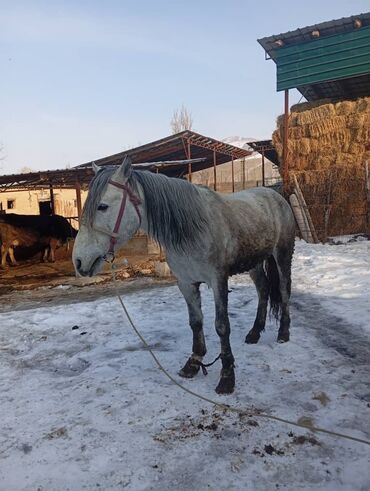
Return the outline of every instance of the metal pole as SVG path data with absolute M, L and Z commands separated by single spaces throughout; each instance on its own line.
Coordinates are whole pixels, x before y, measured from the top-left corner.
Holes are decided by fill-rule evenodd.
M 265 162 L 264 147 L 262 150 L 262 186 L 265 186 Z
M 216 169 L 217 163 L 216 156 L 216 152 L 217 151 L 213 150 L 213 156 L 214 174 L 214 190 L 217 191 L 217 174 Z
M 284 124 L 283 147 L 283 167 L 282 171 L 283 185 L 283 190 L 286 194 L 288 190 L 288 158 L 287 159 L 288 153 L 288 131 L 289 109 L 289 89 L 286 89 L 284 99 Z
M 79 182 L 77 180 L 75 188 L 76 192 L 76 196 L 77 212 L 79 224 L 80 224 L 81 218 L 82 207 L 81 194 L 81 186 Z
M 55 204 L 54 195 L 53 186 L 51 182 L 49 185 L 50 193 L 50 197 L 51 209 L 52 215 L 55 215 Z
M 188 181 L 191 182 L 192 182 L 192 164 L 189 162 L 188 165 Z M 188 144 L 188 152 L 187 150 L 188 156 L 188 158 L 190 161 L 191 157 L 191 146 L 189 141 Z
M 232 193 L 236 192 L 235 191 L 234 174 L 234 158 L 232 154 Z

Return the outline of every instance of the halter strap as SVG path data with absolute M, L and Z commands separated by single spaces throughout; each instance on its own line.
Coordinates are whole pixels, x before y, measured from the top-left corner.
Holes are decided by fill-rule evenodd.
M 110 236 L 110 243 L 108 252 L 102 257 L 107 261 L 107 256 L 111 256 L 111 263 L 114 258 L 114 250 L 117 240 L 119 236 L 118 232 L 120 227 L 126 206 L 127 196 L 134 207 L 139 219 L 139 226 L 141 225 L 142 219 L 140 211 L 139 206 L 142 202 L 140 198 L 136 195 L 133 192 L 129 186 L 112 180 L 111 179 L 108 183 L 122 190 L 123 192 L 122 198 L 118 214 L 113 231 L 104 230 L 97 227 L 93 227 L 96 231 L 106 234 Z

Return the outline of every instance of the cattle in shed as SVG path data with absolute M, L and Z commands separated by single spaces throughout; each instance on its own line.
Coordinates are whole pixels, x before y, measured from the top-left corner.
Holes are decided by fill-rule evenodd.
M 42 260 L 45 261 L 49 258 L 53 263 L 55 260 L 55 249 L 66 243 L 77 235 L 77 231 L 70 224 L 66 218 L 58 215 L 47 216 L 31 215 L 6 214 L 0 216 L 1 263 L 2 267 L 5 267 L 8 253 L 13 266 L 17 264 L 14 255 L 14 248 L 19 246 L 30 247 L 36 245 L 40 245 L 43 249 Z

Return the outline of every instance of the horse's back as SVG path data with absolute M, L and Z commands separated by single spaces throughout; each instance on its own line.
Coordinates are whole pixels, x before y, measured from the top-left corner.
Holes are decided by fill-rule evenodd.
M 263 222 L 267 225 L 275 224 L 276 227 L 282 224 L 291 231 L 295 226 L 294 218 L 290 206 L 283 196 L 272 189 L 264 187 L 257 187 L 235 193 L 224 195 L 222 196 L 223 200 L 230 204 L 232 208 L 239 214 L 243 215 L 250 222 Z

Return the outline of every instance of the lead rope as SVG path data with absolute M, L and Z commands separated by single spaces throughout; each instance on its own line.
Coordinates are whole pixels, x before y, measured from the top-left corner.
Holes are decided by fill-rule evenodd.
M 333 437 L 341 438 L 365 444 L 370 446 L 370 441 L 353 436 L 344 434 L 307 424 L 300 423 L 276 416 L 261 412 L 252 408 L 248 409 L 244 409 L 235 407 L 215 401 L 207 397 L 197 393 L 186 387 L 177 381 L 166 369 L 152 350 L 147 342 L 133 321 L 126 307 L 118 290 L 115 266 L 113 265 L 114 257 L 112 257 L 112 261 L 107 261 L 111 263 L 112 276 L 117 297 L 126 316 L 132 328 L 147 350 L 154 360 L 155 363 L 167 378 L 175 385 L 185 392 L 199 399 L 211 404 L 220 409 L 234 413 L 236 413 L 240 416 L 257 417 L 268 419 L 315 432 L 326 434 Z

